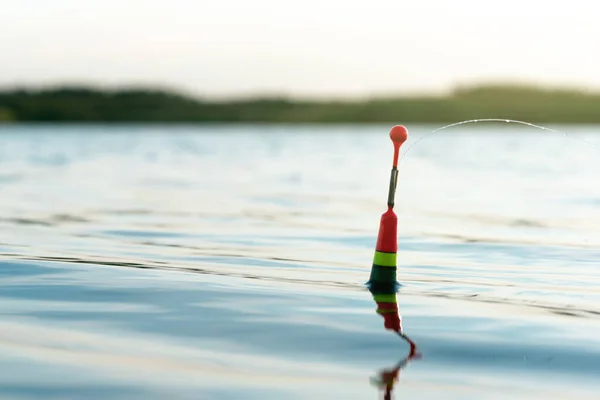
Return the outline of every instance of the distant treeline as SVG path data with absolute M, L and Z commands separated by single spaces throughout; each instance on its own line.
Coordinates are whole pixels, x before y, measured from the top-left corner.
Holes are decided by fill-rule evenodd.
M 522 120 L 541 123 L 600 123 L 600 93 L 545 89 L 523 86 L 489 85 L 459 88 L 446 96 L 416 96 L 391 98 L 378 98 L 361 101 L 308 101 L 279 98 L 260 98 L 245 100 L 221 101 L 208 101 L 164 90 L 141 89 L 107 90 L 88 87 L 60 87 L 40 90 L 20 89 L 0 91 L 0 121 L 29 122 L 187 122 L 211 123 L 228 122 L 305 123 L 371 123 L 377 122 L 394 123 L 401 122 L 442 123 L 477 118 L 501 118 Z

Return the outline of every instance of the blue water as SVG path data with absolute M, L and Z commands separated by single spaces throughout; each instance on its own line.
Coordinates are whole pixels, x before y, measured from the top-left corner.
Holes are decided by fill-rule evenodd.
M 390 126 L 6 126 L 0 126 L 0 399 L 283 399 L 377 399 L 383 396 L 374 379 L 406 358 L 409 345 L 384 328 L 371 295 L 364 287 L 370 271 L 380 215 L 385 211 L 392 147 L 387 135 Z M 600 127 L 561 127 L 569 136 L 506 124 L 482 124 L 458 127 L 432 135 L 410 150 L 400 165 L 396 209 L 399 219 L 398 278 L 403 286 L 398 296 L 404 330 L 418 345 L 422 358 L 413 358 L 399 370 L 392 398 L 456 399 L 555 398 L 597 399 L 600 383 L 600 150 L 577 139 L 584 139 L 600 147 Z M 437 127 L 409 125 L 409 144 Z

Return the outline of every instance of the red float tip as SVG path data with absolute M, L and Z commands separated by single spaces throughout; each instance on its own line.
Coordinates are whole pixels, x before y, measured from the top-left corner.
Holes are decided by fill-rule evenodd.
M 393 142 L 394 148 L 393 167 L 397 167 L 400 146 L 408 139 L 408 132 L 406 128 L 402 125 L 397 125 L 391 128 L 390 137 Z
M 399 146 L 400 145 L 404 143 L 408 138 L 408 132 L 406 128 L 402 125 L 396 125 L 391 129 L 390 133 L 390 137 L 394 144 Z

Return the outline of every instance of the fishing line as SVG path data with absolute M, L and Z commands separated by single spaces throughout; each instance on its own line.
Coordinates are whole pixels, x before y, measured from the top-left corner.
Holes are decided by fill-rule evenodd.
M 439 131 L 464 124 L 486 122 L 499 122 L 512 123 L 524 125 L 538 129 L 548 131 L 555 133 L 562 134 L 571 139 L 575 139 L 587 144 L 593 148 L 597 148 L 595 144 L 588 141 L 584 139 L 577 137 L 571 136 L 565 132 L 556 130 L 546 127 L 527 122 L 516 120 L 509 119 L 491 118 L 485 118 L 483 119 L 477 119 L 467 120 L 443 126 L 432 131 L 426 134 L 413 143 L 408 147 L 404 153 L 400 158 L 399 163 L 403 160 L 411 149 L 422 140 Z

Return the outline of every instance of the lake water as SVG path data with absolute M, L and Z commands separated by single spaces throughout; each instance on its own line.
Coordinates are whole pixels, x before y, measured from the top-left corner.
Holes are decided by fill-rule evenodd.
M 384 327 L 371 294 L 363 287 L 369 276 L 380 217 L 385 210 L 392 151 L 388 125 L 358 126 L 0 126 L 0 399 L 379 399 L 383 392 L 374 381 L 408 356 L 408 345 Z M 406 333 L 416 342 L 423 357 L 411 359 L 398 373 L 393 398 L 454 399 L 598 399 L 600 383 L 600 127 L 559 127 L 570 136 L 507 124 L 478 124 L 447 129 L 420 141 L 400 162 L 395 212 L 399 215 L 398 280 L 404 285 L 397 296 Z M 436 126 L 408 125 L 410 137 L 405 149 Z

